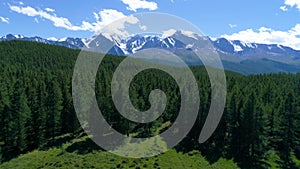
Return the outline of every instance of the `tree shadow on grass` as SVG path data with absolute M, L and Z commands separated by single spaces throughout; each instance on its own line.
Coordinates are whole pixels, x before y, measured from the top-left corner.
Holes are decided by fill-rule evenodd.
M 78 154 L 82 155 L 90 153 L 95 150 L 97 151 L 104 150 L 100 147 L 90 139 L 88 138 L 82 141 L 76 142 L 66 148 L 66 152 L 73 153 L 71 152 L 76 152 Z
M 43 151 L 49 150 L 51 148 L 58 148 L 62 146 L 64 144 L 69 142 L 75 138 L 75 135 L 71 134 L 65 134 L 67 135 L 57 137 L 54 139 L 50 139 L 52 140 L 47 141 L 47 143 L 41 146 L 39 149 Z

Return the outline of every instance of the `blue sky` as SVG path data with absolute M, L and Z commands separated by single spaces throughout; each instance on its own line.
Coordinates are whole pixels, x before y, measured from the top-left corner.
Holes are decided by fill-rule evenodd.
M 54 37 L 59 39 L 65 37 L 75 37 L 88 38 L 94 34 L 93 22 L 99 25 L 109 24 L 114 19 L 139 12 L 148 12 L 150 11 L 167 13 L 181 17 L 196 25 L 204 34 L 213 37 L 225 37 L 229 39 L 236 39 L 248 42 L 269 43 L 276 43 L 300 49 L 300 0 L 274 0 L 270 1 L 262 0 L 243 1 L 239 0 L 135 0 L 63 0 L 59 1 L 49 0 L 26 0 L 22 1 L 0 0 L 0 36 L 8 34 L 21 34 L 27 36 L 38 36 L 46 38 Z

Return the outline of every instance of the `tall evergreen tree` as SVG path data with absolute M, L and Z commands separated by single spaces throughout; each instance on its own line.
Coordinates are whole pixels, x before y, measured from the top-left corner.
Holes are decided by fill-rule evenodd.
M 7 131 L 7 126 L 6 122 L 9 120 L 6 120 L 7 116 L 6 115 L 8 109 L 9 103 L 9 98 L 7 93 L 7 89 L 5 85 L 1 80 L 2 80 L 0 76 L 0 127 L 1 125 L 0 134 L 0 162 L 4 160 L 5 158 L 6 157 L 2 155 L 6 152 L 2 151 L 5 150 L 6 142 L 6 138 L 8 134 Z
M 281 164 L 282 168 L 288 168 L 286 169 L 295 168 L 295 164 L 293 160 L 291 154 L 292 156 L 293 147 L 295 146 L 295 142 L 296 120 L 296 114 L 294 104 L 295 106 L 294 100 L 295 98 L 292 92 L 288 92 L 284 97 L 284 101 L 281 106 L 281 112 L 280 116 L 281 118 L 279 132 L 277 136 L 278 136 L 278 149 L 281 160 Z
M 48 87 L 48 95 L 46 101 L 46 107 L 47 115 L 46 120 L 47 118 L 46 127 L 46 134 L 47 138 L 51 138 L 52 144 L 54 141 L 54 137 L 61 133 L 61 112 L 63 108 L 62 103 L 63 103 L 62 99 L 62 95 L 61 90 L 59 87 L 59 85 L 56 81 L 52 79 L 49 86 Z

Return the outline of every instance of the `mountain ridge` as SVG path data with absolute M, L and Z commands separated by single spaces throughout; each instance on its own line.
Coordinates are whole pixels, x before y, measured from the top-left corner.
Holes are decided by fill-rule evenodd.
M 145 49 L 156 48 L 168 50 L 174 53 L 177 51 L 187 51 L 191 50 L 192 44 L 185 44 L 179 41 L 176 37 L 180 36 L 185 38 L 189 38 L 195 41 L 199 41 L 203 38 L 207 38 L 218 53 L 222 61 L 225 63 L 224 68 L 228 70 L 239 72 L 245 74 L 271 73 L 284 72 L 300 72 L 300 50 L 296 50 L 290 47 L 274 44 L 245 43 L 245 42 L 237 40 L 230 40 L 223 38 L 214 39 L 207 37 L 182 31 L 177 31 L 172 34 L 167 36 L 149 35 L 135 35 L 126 39 L 116 40 L 114 39 L 110 40 L 106 37 L 100 34 L 101 38 L 104 38 L 113 43 L 113 48 L 107 53 L 120 56 L 129 55 Z M 78 49 L 89 48 L 89 42 L 87 39 L 79 38 L 63 38 L 58 40 L 50 39 L 45 39 L 37 36 L 33 37 L 26 37 L 22 35 L 17 35 L 9 34 L 4 36 L 0 37 L 0 41 L 15 40 L 20 40 L 36 42 L 61 46 L 63 46 L 74 49 Z M 201 63 L 189 58 L 189 65 L 201 65 Z M 98 43 L 93 45 L 99 45 Z
M 275 44 L 268 44 L 258 43 L 250 42 L 252 43 L 245 42 L 238 40 L 229 40 L 225 38 L 221 37 L 222 38 L 216 38 L 206 37 L 209 38 L 213 45 L 216 47 L 221 51 L 231 53 L 237 53 L 241 54 L 246 50 L 258 48 L 259 46 L 263 46 L 264 48 L 269 50 L 272 51 L 282 52 L 287 50 L 291 52 L 299 52 L 300 54 L 300 50 L 294 49 L 290 47 L 274 43 Z M 48 38 L 43 38 L 39 36 L 29 37 L 23 35 L 17 34 L 7 34 L 7 35 L 0 37 L 0 41 L 9 40 L 21 40 L 38 42 L 43 43 L 59 45 L 63 45 L 66 47 L 79 49 L 83 47 L 87 47 L 87 38 L 65 37 L 60 39 Z M 135 35 L 130 37 L 130 38 L 126 40 L 122 40 L 122 42 L 133 42 L 133 39 L 143 38 L 146 39 L 154 38 L 158 40 L 159 39 L 166 39 L 170 40 L 170 37 L 173 35 L 166 37 L 159 37 L 155 35 L 147 35 L 143 36 L 137 35 Z M 225 48 L 219 45 L 225 44 L 223 43 L 228 43 L 224 45 L 226 45 L 231 44 L 230 48 Z M 168 44 L 164 42 L 165 45 L 168 46 Z M 169 41 L 169 44 L 173 43 Z M 198 37 L 202 37 L 204 36 L 200 36 Z

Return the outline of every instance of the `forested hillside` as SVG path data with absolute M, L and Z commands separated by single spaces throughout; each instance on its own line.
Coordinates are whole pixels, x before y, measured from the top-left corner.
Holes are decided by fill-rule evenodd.
M 213 136 L 204 144 L 198 144 L 198 138 L 210 105 L 210 82 L 204 67 L 191 67 L 199 86 L 201 102 L 200 109 L 195 125 L 186 138 L 173 150 L 153 159 L 164 160 L 163 163 L 173 163 L 174 158 L 189 159 L 189 163 L 206 164 L 205 159 L 213 165 L 216 161 L 217 168 L 233 168 L 234 164 L 228 161 L 232 160 L 241 168 L 299 168 L 300 150 L 300 74 L 284 74 L 286 73 L 245 76 L 231 72 L 226 72 L 227 80 L 227 101 L 222 120 Z M 69 158 L 76 158 L 80 153 L 75 154 L 66 147 L 82 138 L 88 139 L 84 135 L 78 122 L 73 106 L 71 91 L 72 74 L 76 59 L 80 51 L 56 46 L 30 42 L 18 41 L 0 42 L 0 151 L 0 161 L 9 163 L 0 164 L 0 168 L 11 167 L 29 159 L 36 163 L 35 158 L 42 156 L 45 160 L 48 152 L 49 160 L 60 160 L 52 158 L 53 154 L 57 155 L 59 151 L 73 153 L 62 157 Z M 130 97 L 134 106 L 141 110 L 147 110 L 150 106 L 148 99 L 150 91 L 158 88 L 164 90 L 168 99 L 166 110 L 160 118 L 153 122 L 146 124 L 140 124 L 127 120 L 118 113 L 112 101 L 110 94 L 110 84 L 113 73 L 124 57 L 106 56 L 104 62 L 100 66 L 96 83 L 96 93 L 99 104 L 106 119 L 115 129 L 124 134 L 141 137 L 152 136 L 167 129 L 174 122 L 180 107 L 180 94 L 175 81 L 169 75 L 158 70 L 147 70 L 137 76 L 131 84 Z M 89 144 L 79 144 L 84 150 L 86 145 L 90 151 L 84 153 L 90 161 L 92 155 L 105 161 L 110 161 L 113 165 L 106 165 L 113 168 L 120 163 L 120 167 L 131 168 L 127 163 L 135 163 L 132 167 L 147 168 L 152 168 L 154 164 L 141 160 L 120 162 L 120 158 L 102 151 L 88 140 Z M 25 154 L 36 149 L 40 149 L 17 159 L 13 159 L 21 154 Z M 184 163 L 188 160 L 174 160 L 180 163 Z M 81 161 L 74 160 L 72 166 Z M 67 164 L 62 164 L 56 167 L 62 167 Z M 45 166 L 46 161 L 40 162 Z M 196 150 L 196 154 L 189 155 Z M 76 165 L 84 168 L 81 164 Z M 205 158 L 204 160 L 199 151 Z

